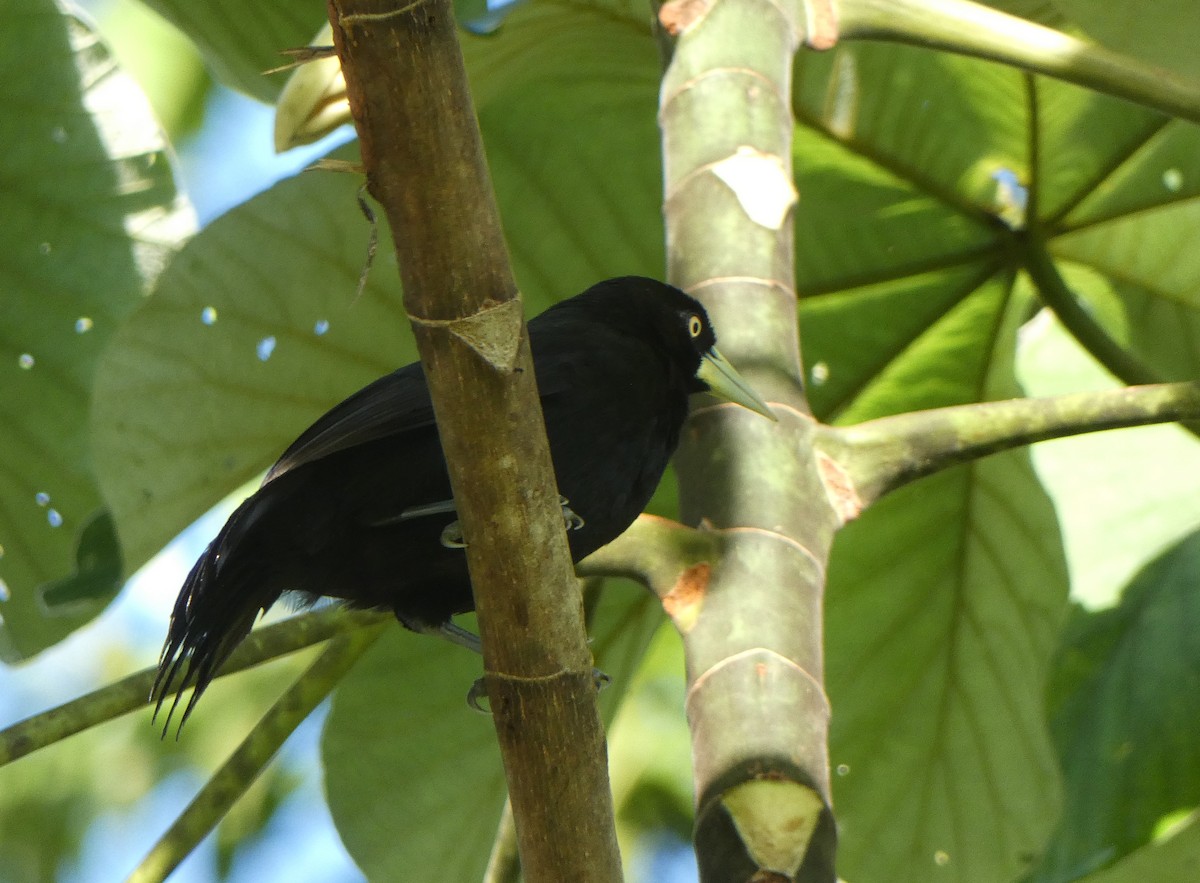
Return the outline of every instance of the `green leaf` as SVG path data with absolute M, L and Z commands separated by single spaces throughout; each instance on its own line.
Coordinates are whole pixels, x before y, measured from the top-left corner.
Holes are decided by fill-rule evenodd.
M 1200 640 L 1195 624 L 1200 621 L 1200 598 L 1194 590 L 1200 578 L 1200 533 L 1194 533 L 1161 555 L 1133 579 L 1116 608 L 1076 616 L 1064 638 L 1054 693 L 1059 699 L 1053 718 L 1053 733 L 1063 766 L 1068 795 L 1061 825 L 1035 880 L 1057 880 L 1070 871 L 1122 857 L 1149 842 L 1159 821 L 1169 813 L 1200 804 L 1200 754 L 1196 740 L 1196 721 L 1200 719 Z
M 1196 304 L 1200 297 L 1200 257 L 1189 245 L 1200 188 L 1200 127 L 1167 119 L 1161 114 L 1039 76 L 1026 82 L 1020 73 L 983 62 L 903 46 L 842 47 L 832 53 L 800 56 L 796 68 L 796 176 L 802 199 L 796 215 L 798 290 L 807 297 L 801 318 L 811 365 L 821 365 L 813 383 L 817 413 L 836 414 L 870 374 L 901 348 L 919 320 L 927 323 L 964 296 L 963 284 L 1020 266 L 1012 235 L 1043 236 L 1077 293 L 1113 337 L 1170 378 L 1195 377 Z M 880 308 L 892 297 L 909 299 L 908 311 L 892 310 L 897 326 L 879 328 Z M 818 301 L 831 294 L 840 302 L 823 307 Z M 838 386 L 820 388 L 828 377 Z
M 524 295 L 551 301 L 582 290 L 601 279 L 630 273 L 662 277 L 664 261 L 661 207 L 661 149 L 656 121 L 660 63 L 648 30 L 604 13 L 535 3 L 515 11 L 498 34 L 485 38 L 462 37 L 463 49 L 515 273 Z
M 1046 730 L 1041 689 L 1066 596 L 1066 572 L 1054 513 L 1024 454 L 1006 454 L 923 480 L 888 497 L 842 531 L 835 545 L 827 597 L 827 684 L 835 710 L 830 748 L 841 837 L 840 871 L 850 880 L 1007 882 L 1036 858 L 1058 806 L 1057 770 Z M 971 295 L 927 331 L 855 402 L 855 417 L 1012 395 L 1012 341 L 1026 302 L 999 279 Z
M 904 179 L 928 206 L 940 201 L 947 210 L 964 215 L 956 223 L 973 221 L 999 230 L 995 223 L 1008 208 L 995 174 L 1007 170 L 1023 181 L 1029 180 L 1028 105 L 1022 74 L 1009 68 L 961 57 L 895 45 L 858 45 L 828 53 L 799 55 L 796 68 L 795 103 L 798 124 L 839 141 L 852 152 L 880 167 L 876 177 L 886 172 Z M 902 268 L 908 263 L 902 227 L 892 226 L 892 235 L 878 243 L 884 255 L 896 255 L 895 267 Z M 817 211 L 817 207 L 806 203 L 803 188 L 798 213 Z M 834 214 L 861 215 L 861 207 L 852 204 Z M 804 181 L 806 157 L 797 160 L 798 180 Z M 884 230 L 894 217 L 884 217 Z M 801 279 L 808 271 L 800 264 Z
M 416 357 L 400 302 L 394 255 L 381 248 L 362 296 L 354 297 L 359 276 L 365 264 L 369 227 L 355 202 L 359 182 L 354 176 L 313 172 L 286 180 L 215 221 L 189 242 L 163 274 L 154 293 L 118 332 L 100 365 L 95 394 L 94 460 L 128 561 L 138 567 L 202 513 L 265 469 L 295 436 L 335 402 L 379 376 Z
M 285 82 L 285 75 L 266 76 L 263 72 L 287 63 L 283 50 L 307 45 L 312 37 L 327 21 L 324 5 L 306 0 L 211 0 L 201 3 L 184 0 L 143 0 L 192 39 L 218 79 L 228 86 L 265 102 L 272 101 Z
M 810 367 L 809 399 L 815 413 L 826 421 L 841 419 L 869 386 L 952 307 L 971 295 L 981 283 L 978 267 L 962 267 L 904 277 L 884 283 L 852 289 L 805 300 L 801 307 L 801 320 Z
M 346 847 L 370 879 L 420 881 L 470 880 L 482 877 L 506 793 L 491 719 L 469 710 L 464 696 L 481 672 L 480 659 L 451 644 L 397 630 L 382 637 L 337 689 L 322 741 L 327 796 L 335 823 Z M 602 590 L 592 616 L 593 649 L 599 666 L 614 682 L 600 693 L 602 713 L 609 722 L 662 616 L 658 603 L 643 588 L 617 583 Z
M 1098 42 L 1116 50 L 1168 68 L 1180 74 L 1200 80 L 1200 62 L 1194 48 L 1200 39 L 1200 22 L 1193 0 L 1145 0 L 1136 4 L 1111 3 L 1106 0 L 1054 0 L 1055 4 L 1090 36 Z
M 1200 827 L 1196 813 L 1192 813 L 1179 827 L 1152 844 L 1144 847 L 1111 868 L 1082 878 L 1079 883 L 1179 883 L 1194 878 L 1200 865 Z
M 4 156 L 5 187 L 0 188 L 0 213 L 5 219 L 5 248 L 0 257 L 5 293 L 5 319 L 0 341 L 0 564 L 0 658 L 11 661 L 27 657 L 57 641 L 101 610 L 121 584 L 121 557 L 88 464 L 87 419 L 95 361 L 121 320 L 140 300 L 169 253 L 194 226 L 190 208 L 177 196 L 167 147 L 139 86 L 118 67 L 90 27 L 46 0 L 36 0 L 10 15 L 0 57 L 0 149 Z
M 344 845 L 370 879 L 439 880 L 480 880 L 506 794 L 491 718 L 471 711 L 464 700 L 472 682 L 481 675 L 479 658 L 450 644 L 397 629 L 378 640 L 336 691 L 322 740 L 327 800 Z
M 1200 375 L 1200 256 L 1197 252 L 1194 233 L 1200 220 L 1200 200 L 1193 199 L 1173 205 L 1147 209 L 1134 216 L 1124 216 L 1057 238 L 1054 248 L 1057 256 L 1075 261 L 1100 274 L 1098 285 L 1078 285 L 1075 291 L 1096 303 L 1108 295 L 1116 300 L 1120 325 L 1109 324 L 1109 332 L 1131 348 L 1146 363 L 1169 379 L 1190 379 Z

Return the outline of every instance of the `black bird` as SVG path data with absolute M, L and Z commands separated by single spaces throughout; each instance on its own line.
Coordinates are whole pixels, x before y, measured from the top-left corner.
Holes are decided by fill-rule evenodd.
M 475 608 L 447 473 L 421 364 L 414 362 L 374 382 L 332 408 L 294 441 L 270 470 L 257 492 L 240 505 L 190 571 L 175 604 L 151 697 L 158 712 L 170 691 L 195 685 L 180 727 L 220 666 L 251 629 L 256 618 L 288 591 L 311 601 L 327 595 L 356 607 L 389 610 L 412 631 L 437 632 L 477 649 L 478 639 L 451 623 L 449 617 Z M 774 419 L 769 409 L 716 350 L 714 331 L 701 304 L 677 288 L 643 277 L 622 277 L 602 282 L 532 318 L 528 325 L 537 382 L 573 560 L 578 561 L 623 533 L 648 503 L 675 449 L 688 409 L 688 394 L 708 391 Z

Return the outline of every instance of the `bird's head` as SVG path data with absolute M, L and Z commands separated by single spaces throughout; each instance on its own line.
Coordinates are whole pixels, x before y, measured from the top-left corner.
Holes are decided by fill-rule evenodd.
M 629 297 L 619 312 L 631 320 L 653 327 L 661 345 L 665 347 L 671 361 L 690 373 L 689 392 L 705 392 L 739 405 L 773 420 L 777 419 L 770 409 L 716 347 L 716 334 L 706 310 L 697 300 L 675 287 L 645 277 L 621 277 L 602 282 L 589 291 L 602 292 L 608 297 Z

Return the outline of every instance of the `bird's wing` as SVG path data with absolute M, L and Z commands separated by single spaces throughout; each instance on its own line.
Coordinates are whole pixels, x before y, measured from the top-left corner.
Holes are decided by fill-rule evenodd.
M 432 426 L 435 422 L 433 407 L 424 374 L 419 363 L 413 363 L 375 381 L 336 405 L 301 434 L 285 451 L 267 474 L 264 484 L 295 468 L 345 450 L 387 437 L 396 436 Z M 539 389 L 544 406 L 548 399 L 566 396 L 577 386 L 579 375 L 586 372 L 587 350 L 595 348 L 569 339 L 570 335 L 548 333 L 537 335 L 538 320 L 532 323 Z
M 378 379 L 341 402 L 321 417 L 292 443 L 267 474 L 264 484 L 299 466 L 319 460 L 335 453 L 387 437 L 400 435 L 435 425 L 434 413 L 425 378 L 419 364 L 414 363 Z

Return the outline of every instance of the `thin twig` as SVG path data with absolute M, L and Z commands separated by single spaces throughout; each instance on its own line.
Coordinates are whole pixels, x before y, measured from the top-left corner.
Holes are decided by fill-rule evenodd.
M 335 637 L 313 663 L 280 698 L 203 788 L 130 876 L 129 883 L 157 883 L 164 880 L 226 814 L 239 797 L 248 789 L 293 731 L 332 690 L 383 630 L 384 624 L 379 624 Z

